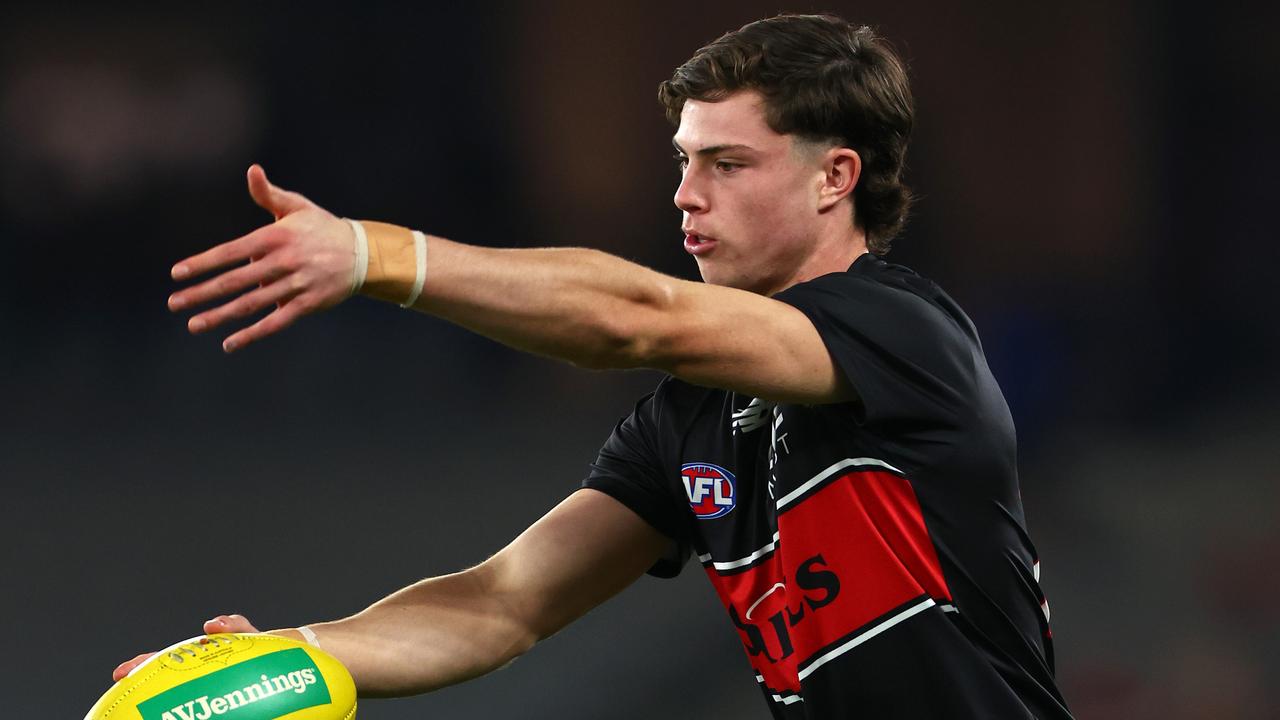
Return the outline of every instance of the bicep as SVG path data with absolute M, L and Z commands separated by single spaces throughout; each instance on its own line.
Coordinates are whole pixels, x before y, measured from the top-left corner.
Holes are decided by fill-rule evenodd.
M 741 290 L 683 281 L 669 308 L 653 321 L 657 328 L 654 350 L 660 368 L 686 381 L 776 401 L 816 404 L 855 400 L 855 389 L 835 362 L 817 329 L 803 312 L 783 302 Z
M 597 490 L 582 489 L 567 498 L 484 564 L 494 593 L 507 605 L 507 610 L 539 638 L 547 637 L 627 587 L 655 563 L 668 546 L 669 540 L 619 501 Z

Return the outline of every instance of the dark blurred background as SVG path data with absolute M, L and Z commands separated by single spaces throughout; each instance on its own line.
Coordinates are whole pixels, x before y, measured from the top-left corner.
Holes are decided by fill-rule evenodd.
M 106 686 L 117 661 L 195 634 L 207 616 L 240 610 L 266 628 L 344 616 L 408 582 L 480 562 L 575 488 L 613 424 L 658 378 L 651 373 L 594 374 L 519 354 L 429 318 L 358 299 L 245 352 L 225 357 L 216 336 L 191 337 L 165 306 L 172 262 L 267 222 L 243 189 L 250 162 L 341 215 L 387 219 L 482 245 L 590 245 L 692 278 L 671 199 L 677 180 L 655 86 L 706 40 L 777 10 L 830 10 L 880 28 L 909 60 L 919 109 L 908 177 L 923 199 L 890 257 L 936 279 L 971 312 L 1019 424 L 1024 500 L 1053 612 L 1060 683 L 1079 718 L 1272 718 L 1280 716 L 1280 628 L 1271 604 L 1279 593 L 1280 328 L 1274 215 L 1280 54 L 1277 5 L 993 2 L 960 9 L 944 3 L 601 3 L 560 0 L 527 4 L 217 4 L 203 8 L 9 3 L 0 12 L 0 468 L 4 565 L 0 634 L 9 659 L 2 677 L 5 718 L 79 718 Z M 367 703 L 361 718 L 767 718 L 737 637 L 696 566 L 674 581 L 646 579 L 499 674 L 422 698 Z

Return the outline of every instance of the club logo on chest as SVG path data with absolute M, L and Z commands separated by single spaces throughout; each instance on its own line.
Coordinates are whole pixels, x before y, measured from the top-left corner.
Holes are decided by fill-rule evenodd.
M 704 463 L 685 463 L 681 469 L 681 478 L 694 515 L 702 521 L 721 517 L 732 511 L 736 504 L 735 477 L 727 470 L 714 464 Z

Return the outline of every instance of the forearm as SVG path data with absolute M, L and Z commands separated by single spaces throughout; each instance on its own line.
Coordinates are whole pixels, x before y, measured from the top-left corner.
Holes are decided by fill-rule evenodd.
M 538 639 L 518 622 L 504 604 L 501 594 L 492 591 L 482 568 L 421 581 L 395 593 L 355 615 L 339 621 L 311 625 L 323 649 L 338 658 L 352 673 L 361 696 L 400 696 L 421 693 L 474 678 L 501 667 L 529 649 Z M 297 631 L 279 631 L 298 638 Z
M 275 306 L 266 316 L 226 338 L 222 347 L 229 353 L 285 329 L 302 317 L 343 302 L 354 288 L 375 298 L 412 306 L 521 350 L 553 357 L 591 368 L 653 368 L 692 383 L 777 401 L 808 403 L 841 402 L 857 396 L 834 362 L 812 322 L 799 309 L 747 290 L 673 278 L 600 251 L 581 249 L 498 249 L 470 246 L 431 236 L 420 244 L 406 228 L 375 222 L 348 224 L 301 197 L 270 186 L 256 166 L 249 174 L 254 195 L 280 196 L 279 202 L 259 199 L 281 219 L 270 225 L 181 261 L 171 271 L 178 280 L 249 261 L 170 296 L 169 306 L 175 312 L 239 292 L 239 297 L 190 318 L 188 328 L 197 334 Z
M 632 367 L 657 362 L 661 332 L 661 311 L 672 306 L 684 282 L 603 252 L 581 248 L 499 249 L 471 246 L 432 236 L 428 238 L 427 283 L 414 307 L 519 349 L 562 359 L 587 367 Z M 401 260 L 374 264 L 362 293 L 380 299 L 402 303 L 414 278 L 408 232 L 368 222 L 372 247 L 382 249 L 381 256 Z
M 362 696 L 411 695 L 467 680 L 501 667 L 622 590 L 643 574 L 667 549 L 669 540 L 621 503 L 603 493 L 585 489 L 572 494 L 486 562 L 462 573 L 422 581 L 391 595 L 355 616 L 333 623 L 312 624 L 322 648 L 337 657 L 351 671 Z M 300 639 L 296 630 L 276 631 Z

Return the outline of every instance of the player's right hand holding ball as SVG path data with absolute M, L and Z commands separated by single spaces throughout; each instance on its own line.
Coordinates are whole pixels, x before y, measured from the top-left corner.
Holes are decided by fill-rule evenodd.
M 238 614 L 220 615 L 204 623 L 203 628 L 204 633 L 210 635 L 220 633 L 256 633 L 260 632 L 247 618 Z M 117 666 L 112 674 L 112 679 L 117 682 L 127 676 L 133 669 L 153 656 L 155 652 L 149 652 L 140 655 Z

